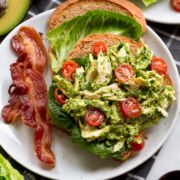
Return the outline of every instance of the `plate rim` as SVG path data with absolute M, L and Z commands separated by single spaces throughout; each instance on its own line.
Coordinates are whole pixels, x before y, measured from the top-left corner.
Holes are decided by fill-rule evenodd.
M 180 19 L 178 22 L 164 21 L 166 20 L 163 21 L 151 18 L 150 16 L 145 15 L 145 14 L 144 12 L 145 19 L 148 21 L 161 24 L 170 25 L 180 25 Z
M 154 19 L 153 16 L 147 14 L 150 14 L 146 12 L 147 7 L 148 8 L 152 8 L 153 10 L 153 6 L 157 6 L 155 5 L 159 3 L 158 1 L 153 3 L 148 6 L 146 6 L 142 3 L 144 2 L 137 2 L 141 4 L 140 5 L 135 3 L 139 0 L 136 0 L 136 2 L 133 2 L 133 0 L 129 1 L 134 4 L 142 10 L 144 15 L 145 19 L 151 22 L 162 24 L 171 25 L 179 25 L 180 23 L 180 18 L 176 20 L 173 22 L 169 19 L 159 20 L 159 19 L 155 17 Z M 168 2 L 169 4 L 169 8 L 172 9 L 173 9 L 171 6 L 170 2 Z M 180 16 L 180 13 L 175 11 L 176 10 L 173 10 L 174 12 L 179 14 Z
M 179 97 L 177 99 L 177 109 L 170 127 L 168 131 L 164 137 L 161 140 L 156 148 L 148 154 L 145 155 L 143 159 L 138 162 L 135 166 L 127 168 L 126 169 L 123 173 L 117 174 L 119 173 L 115 173 L 112 175 L 108 175 L 110 176 L 106 178 L 113 178 L 124 174 L 128 172 L 142 164 L 150 158 L 155 153 L 156 153 L 165 142 L 165 141 L 168 137 L 172 131 L 176 123 L 180 108 L 180 106 L 179 93 L 175 96 Z M 48 15 L 54 11 L 54 9 L 52 9 L 47 11 L 46 11 L 39 14 L 21 23 L 8 34 L 5 39 L 1 42 L 0 47 L 0 49 L 2 45 L 6 39 L 7 38 L 13 35 L 19 28 L 19 27 L 25 25 L 23 24 L 36 19 L 38 15 L 38 19 L 41 16 Z M 179 75 L 174 61 L 170 51 L 162 40 L 152 28 L 147 25 L 147 30 L 151 32 L 161 43 L 163 47 L 164 50 L 165 48 L 172 62 L 173 68 L 175 71 L 175 76 L 178 77 Z M 1 142 L 0 141 L 0 145 L 7 154 L 14 160 L 22 166 L 32 172 L 43 177 L 44 177 L 52 179 L 53 177 L 48 175 L 44 175 L 41 173 L 35 170 L 30 169 L 30 167 L 28 167 L 20 162 L 19 161 L 16 157 L 11 156 L 11 154 L 9 150 L 5 148 Z M 177 86 L 179 90 L 180 88 L 180 82 L 178 80 Z

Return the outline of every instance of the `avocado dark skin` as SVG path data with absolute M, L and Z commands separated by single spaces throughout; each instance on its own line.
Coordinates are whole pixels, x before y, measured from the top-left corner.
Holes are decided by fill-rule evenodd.
M 7 0 L 0 0 L 0 17 L 2 17 L 5 13 L 8 5 Z

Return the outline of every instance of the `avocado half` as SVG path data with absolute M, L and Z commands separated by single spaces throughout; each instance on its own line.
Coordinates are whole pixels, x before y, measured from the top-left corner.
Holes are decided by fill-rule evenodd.
M 30 4 L 30 0 L 0 0 L 0 35 L 3 35 L 7 33 L 12 29 L 22 20 L 26 13 L 28 9 Z

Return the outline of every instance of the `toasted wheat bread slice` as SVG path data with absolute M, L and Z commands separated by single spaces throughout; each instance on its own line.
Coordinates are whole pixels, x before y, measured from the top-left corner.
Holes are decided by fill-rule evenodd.
M 141 48 L 143 46 L 143 42 L 137 42 L 133 40 L 123 36 L 119 35 L 110 34 L 104 33 L 106 34 L 93 34 L 86 37 L 81 40 L 79 40 L 76 44 L 74 48 L 69 54 L 67 59 L 69 60 L 75 58 L 84 56 L 89 54 L 92 53 L 94 45 L 96 42 L 103 41 L 106 45 L 108 47 L 112 45 L 116 45 L 117 44 L 121 41 L 126 42 L 130 45 L 131 52 L 134 54 L 136 54 L 137 49 Z
M 164 86 L 168 85 L 172 87 L 173 87 L 173 84 L 171 79 L 169 75 L 170 74 L 166 74 L 165 78 L 164 79 Z
M 146 22 L 142 11 L 136 6 L 132 3 L 128 1 L 124 0 L 68 0 L 57 7 L 54 12 L 51 16 L 48 22 L 48 29 L 51 30 L 60 25 L 65 21 L 72 19 L 72 18 L 85 13 L 89 10 L 105 10 L 126 14 L 134 18 L 142 27 L 143 34 L 146 30 Z

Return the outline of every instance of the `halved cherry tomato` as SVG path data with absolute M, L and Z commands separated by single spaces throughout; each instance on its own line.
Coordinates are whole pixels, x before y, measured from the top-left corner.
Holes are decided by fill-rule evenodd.
M 180 12 L 180 0 L 171 0 L 172 7 L 177 11 Z
M 131 145 L 133 149 L 133 151 L 140 151 L 144 148 L 145 142 L 143 138 L 138 136 L 135 136 L 135 141 L 130 143 L 132 144 Z
M 74 82 L 73 74 L 77 71 L 75 70 L 80 67 L 75 61 L 74 61 L 68 60 L 70 61 L 66 61 L 63 65 L 61 71 L 61 75 L 62 73 L 63 78 L 67 78 L 70 82 Z
M 54 92 L 54 95 L 56 100 L 63 105 L 67 103 L 64 101 L 68 98 L 61 92 L 59 88 L 56 88 Z
M 115 71 L 115 75 L 118 81 L 123 83 L 129 80 L 133 75 L 133 71 L 132 67 L 128 64 L 124 65 L 125 64 L 122 64 L 116 68 Z
M 97 57 L 100 52 L 101 51 L 104 53 L 108 52 L 107 51 L 106 44 L 104 42 L 100 41 L 101 42 L 98 42 L 94 44 L 93 52 Z
M 151 66 L 151 70 L 155 70 L 157 73 L 166 75 L 166 74 L 168 70 L 168 68 L 166 62 L 161 58 L 155 57 L 152 59 Z
M 121 110 L 124 115 L 131 118 L 135 118 L 139 116 L 140 116 L 141 112 L 141 107 L 139 103 L 135 98 L 130 97 L 126 98 L 123 102 L 122 100 L 121 106 Z
M 103 122 L 104 118 L 104 113 L 97 108 L 91 107 L 93 108 L 90 108 L 86 111 L 85 115 L 85 119 L 90 126 L 98 127 L 96 126 L 98 126 Z

